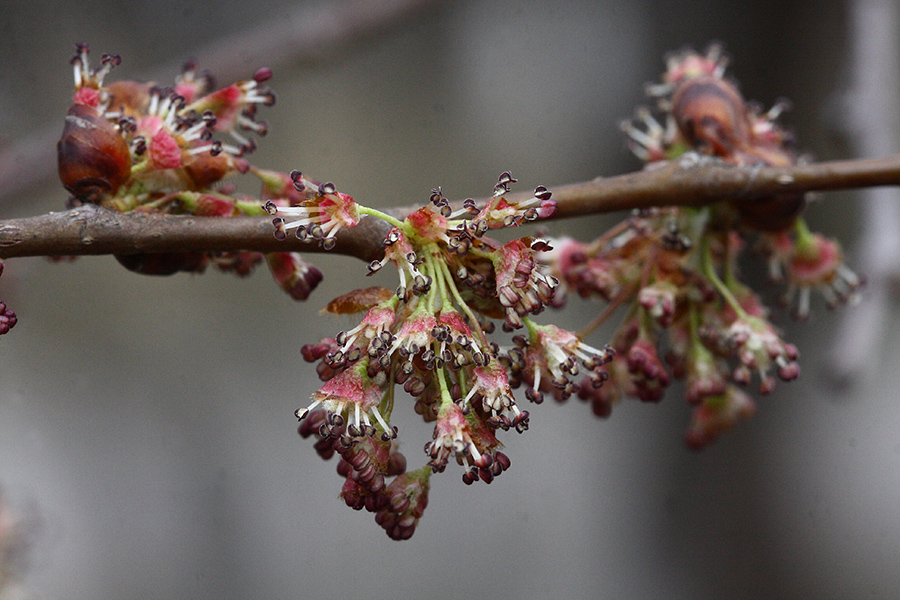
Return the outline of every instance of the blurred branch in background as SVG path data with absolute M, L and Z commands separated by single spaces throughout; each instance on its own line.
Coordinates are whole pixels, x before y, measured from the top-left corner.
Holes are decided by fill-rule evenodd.
M 720 201 L 747 202 L 778 194 L 900 184 L 900 156 L 881 159 L 834 161 L 788 167 L 742 168 L 688 155 L 680 159 L 649 170 L 555 187 L 551 192 L 558 205 L 554 219 L 666 205 L 701 206 Z M 274 239 L 271 221 L 267 218 L 247 217 L 227 218 L 117 213 L 89 205 L 68 211 L 27 218 L 0 221 L 0 257 L 55 255 L 82 255 L 247 250 L 267 252 L 280 251 L 320 252 L 319 246 L 290 236 L 282 241 Z M 357 228 L 340 232 L 334 251 L 368 261 L 379 257 L 388 225 L 377 219 L 363 219 Z M 420 206 L 390 210 L 401 219 Z M 527 194 L 513 193 L 507 196 L 512 202 L 527 199 Z
M 881 156 L 897 152 L 900 124 L 896 109 L 900 101 L 900 20 L 900 12 L 894 0 L 855 0 L 851 5 L 853 48 L 853 87 L 845 99 L 846 128 L 855 152 L 859 156 Z M 841 314 L 837 346 L 832 349 L 828 371 L 836 380 L 848 383 L 863 372 L 878 346 L 882 345 L 886 322 L 897 301 L 897 289 L 900 278 L 900 198 L 896 189 L 872 189 L 863 191 L 861 240 L 857 254 L 858 269 L 867 276 L 867 300 L 854 309 Z
M 240 80 L 263 64 L 272 68 L 320 61 L 328 55 L 355 46 L 388 29 L 403 25 L 418 13 L 438 3 L 433 0 L 380 0 L 376 2 L 354 0 L 346 2 L 334 2 L 311 8 L 303 7 L 250 29 L 219 40 L 194 52 L 196 63 L 226 81 Z M 9 200 L 24 191 L 54 176 L 56 145 L 61 129 L 59 123 L 55 122 L 6 148 L 0 149 L 0 199 Z M 166 80 L 180 70 L 181 64 L 167 64 L 139 78 L 149 81 Z

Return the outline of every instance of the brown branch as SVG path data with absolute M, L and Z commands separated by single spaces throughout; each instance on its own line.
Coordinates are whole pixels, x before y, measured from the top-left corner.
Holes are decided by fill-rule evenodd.
M 700 206 L 724 200 L 747 201 L 782 193 L 834 190 L 892 185 L 900 186 L 900 156 L 888 158 L 823 162 L 782 168 L 767 167 L 763 168 L 734 167 L 707 160 L 692 165 L 684 160 L 671 162 L 653 169 L 579 183 L 562 185 L 550 188 L 559 207 L 554 218 L 563 218 L 657 206 Z M 510 199 L 524 199 L 528 193 L 509 194 Z
M 836 161 L 782 168 L 738 168 L 707 160 L 688 165 L 684 160 L 672 162 L 654 169 L 559 186 L 552 190 L 559 207 L 553 219 L 665 205 L 698 206 L 725 200 L 750 202 L 758 198 L 780 193 L 900 185 L 900 156 L 881 159 Z M 114 213 L 91 205 L 68 211 L 33 217 L 0 221 L 0 257 L 153 253 L 196 251 L 208 252 L 237 250 L 318 252 L 321 248 L 290 236 L 284 241 L 275 240 L 270 219 L 262 217 L 242 217 L 226 218 Z M 340 232 L 335 252 L 368 261 L 378 257 L 388 224 L 366 216 L 357 228 Z M 392 209 L 391 213 L 401 218 L 417 207 Z M 526 199 L 531 194 L 517 192 L 507 196 L 511 199 Z

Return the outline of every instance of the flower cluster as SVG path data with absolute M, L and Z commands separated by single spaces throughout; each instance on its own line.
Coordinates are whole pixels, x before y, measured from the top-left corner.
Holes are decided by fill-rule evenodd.
M 284 188 L 290 184 L 289 176 L 254 168 L 245 157 L 257 147 L 252 135 L 264 136 L 269 126 L 257 118 L 258 107 L 274 104 L 275 96 L 265 83 L 273 73 L 262 67 L 250 79 L 213 90 L 212 78 L 189 61 L 170 87 L 135 81 L 105 82 L 110 71 L 121 63 L 120 57 L 104 54 L 98 67 L 92 68 L 87 44 L 77 44 L 72 61 L 75 86 L 73 99 L 58 146 L 58 170 L 63 185 L 72 195 L 71 202 L 94 203 L 119 212 L 138 211 L 218 217 L 264 214 L 257 199 L 238 195 L 226 181 L 232 175 L 252 174 L 262 181 L 263 195 L 285 198 Z M 276 282 L 295 299 L 304 300 L 323 277 L 319 271 L 295 253 L 264 254 L 253 252 L 232 252 L 213 254 L 187 252 L 174 254 L 128 254 L 115 257 L 127 268 L 146 274 L 166 275 L 180 271 L 201 272 L 210 265 L 243 277 L 265 260 Z
M 18 320 L 16 314 L 13 310 L 9 309 L 5 302 L 0 301 L 0 335 L 8 333 L 16 324 Z M 1 277 L 4 269 L 3 263 L 0 261 L 0 275 Z
M 433 190 L 429 204 L 401 220 L 362 205 L 330 184 L 314 184 L 296 171 L 291 174 L 293 198 L 267 200 L 264 208 L 274 216 L 275 236 L 282 239 L 290 230 L 300 237 L 312 237 L 328 249 L 337 230 L 355 227 L 363 215 L 383 219 L 391 225 L 384 241 L 384 257 L 368 265 L 371 277 L 389 263 L 397 269 L 399 281 L 395 291 L 380 287 L 357 290 L 333 301 L 327 310 L 337 313 L 364 313 L 359 325 L 301 349 L 305 360 L 316 363 L 323 385 L 297 413 L 301 436 L 316 436 L 316 448 L 325 459 L 338 452 L 343 459 L 337 471 L 347 480 L 341 495 L 350 507 L 371 511 L 390 537 L 403 540 L 412 535 L 426 505 L 430 473 L 443 472 L 452 461 L 463 467 L 462 481 L 490 483 L 510 467 L 510 459 L 501 450 L 498 432 L 513 430 L 521 433 L 528 429 L 530 414 L 517 403 L 512 389 L 525 383 L 529 401 L 540 402 L 545 391 L 563 398 L 576 391 L 580 369 L 599 384 L 607 377 L 600 368 L 612 358 L 612 350 L 590 347 L 572 333 L 551 325 L 537 325 L 531 318 L 552 303 L 557 282 L 536 260 L 537 253 L 551 249 L 545 241 L 524 237 L 502 245 L 485 235 L 489 230 L 515 226 L 552 214 L 556 208 L 549 191 L 539 186 L 527 200 L 515 202 L 506 196 L 515 178 L 503 172 L 486 204 L 480 208 L 471 199 L 454 209 L 439 189 Z M 398 387 L 411 397 L 414 411 L 433 426 L 431 440 L 424 446 L 426 465 L 410 474 L 389 457 L 397 456 L 398 428 L 390 424 Z M 502 319 L 502 330 L 520 332 L 509 347 L 502 347 L 490 337 L 496 330 L 493 319 Z
M 740 388 L 756 381 L 760 395 L 773 391 L 777 378 L 788 382 L 799 375 L 797 348 L 781 338 L 760 298 L 740 281 L 736 262 L 753 237 L 768 259 L 771 276 L 788 284 L 784 300 L 796 303 L 795 314 L 804 318 L 809 312 L 811 289 L 819 290 L 831 306 L 854 299 L 862 281 L 845 266 L 837 242 L 809 232 L 800 214 L 806 203 L 803 195 L 780 195 L 751 202 L 724 203 L 701 209 L 664 208 L 639 211 L 589 244 L 569 239 L 551 240 L 554 249 L 537 257 L 561 283 L 557 296 L 568 290 L 584 297 L 598 297 L 609 303 L 589 329 L 598 326 L 620 307 L 626 314 L 611 342 L 616 354 L 607 369 L 607 381 L 586 379 L 574 390 L 581 399 L 590 401 L 597 416 L 607 417 L 616 402 L 627 395 L 648 402 L 658 402 L 674 379 L 684 380 L 684 396 L 694 408 L 686 442 L 690 448 L 701 448 L 723 431 L 755 411 L 754 400 Z M 659 119 L 645 107 L 623 126 L 634 154 L 646 162 L 716 160 L 741 168 L 791 165 L 797 161 L 790 136 L 776 121 L 784 102 L 765 113 L 743 99 L 735 84 L 724 77 L 726 61 L 717 46 L 702 55 L 688 50 L 669 56 L 662 83 L 647 86 L 649 95 L 658 101 Z

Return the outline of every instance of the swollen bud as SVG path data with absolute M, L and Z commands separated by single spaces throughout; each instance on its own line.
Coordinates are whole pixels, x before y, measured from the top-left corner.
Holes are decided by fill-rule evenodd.
M 114 126 L 91 107 L 75 104 L 68 111 L 62 136 L 57 144 L 59 177 L 65 189 L 73 194 L 79 201 L 98 203 L 104 195 L 114 194 L 131 176 L 131 157 L 128 145 Z
M 729 82 L 713 76 L 700 76 L 685 80 L 676 87 L 672 96 L 672 114 L 681 133 L 693 147 L 707 147 L 710 154 L 726 158 L 750 143 L 750 123 L 745 102 L 734 86 Z

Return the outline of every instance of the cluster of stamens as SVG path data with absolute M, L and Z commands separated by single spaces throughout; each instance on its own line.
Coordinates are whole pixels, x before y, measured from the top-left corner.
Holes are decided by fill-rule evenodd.
M 290 174 L 294 190 L 302 195 L 303 200 L 295 205 L 287 206 L 280 206 L 272 200 L 267 201 L 263 208 L 269 215 L 277 215 L 273 221 L 275 228 L 275 238 L 284 239 L 288 230 L 295 229 L 297 238 L 302 239 L 312 238 L 327 250 L 332 249 L 336 243 L 335 235 L 344 227 L 355 227 L 359 220 L 355 202 L 351 196 L 336 191 L 334 184 L 329 182 L 317 184 L 303 177 L 300 171 L 294 170 Z
M 768 256 L 771 275 L 788 283 L 784 301 L 796 304 L 795 315 L 808 316 L 811 290 L 819 290 L 830 305 L 853 300 L 862 281 L 845 266 L 838 243 L 809 232 L 800 214 L 806 202 L 802 195 L 782 194 L 773 197 L 696 209 L 664 208 L 639 211 L 589 244 L 566 239 L 552 241 L 554 248 L 537 256 L 560 282 L 557 298 L 570 289 L 585 297 L 597 297 L 609 303 L 588 329 L 599 327 L 621 307 L 626 316 L 611 340 L 617 354 L 602 376 L 608 379 L 601 387 L 586 379 L 578 386 L 552 375 L 554 386 L 547 385 L 525 343 L 512 353 L 513 363 L 537 396 L 543 388 L 562 400 L 577 390 L 580 398 L 591 401 L 598 416 L 608 416 L 612 405 L 625 395 L 658 402 L 673 379 L 685 379 L 685 396 L 695 409 L 686 441 L 691 448 L 700 448 L 736 422 L 754 413 L 754 402 L 739 389 L 758 378 L 760 394 L 772 392 L 777 378 L 787 382 L 799 376 L 796 347 L 782 340 L 759 297 L 739 280 L 738 258 L 745 247 L 761 247 Z M 744 100 L 735 84 L 724 77 L 727 60 L 716 45 L 703 55 L 687 50 L 669 56 L 662 82 L 648 86 L 648 95 L 657 103 L 657 113 L 642 107 L 623 126 L 633 153 L 646 162 L 671 161 L 687 169 L 698 160 L 713 160 L 739 168 L 796 164 L 792 137 L 776 120 L 787 104 L 782 101 L 766 113 Z M 747 243 L 752 235 L 760 242 Z
M 428 204 L 401 221 L 337 193 L 331 184 L 316 185 L 294 172 L 293 198 L 271 198 L 264 207 L 275 219 L 276 237 L 283 238 L 286 230 L 296 227 L 303 234 L 325 239 L 340 226 L 354 227 L 363 214 L 382 219 L 392 225 L 384 241 L 385 256 L 368 264 L 368 276 L 381 276 L 386 265 L 393 264 L 400 279 L 394 293 L 382 288 L 359 289 L 330 303 L 335 312 L 366 312 L 360 324 L 321 342 L 303 347 L 303 357 L 318 364 L 317 371 L 324 384 L 297 416 L 302 421 L 316 418 L 319 440 L 336 436 L 344 446 L 394 439 L 399 431 L 389 421 L 401 390 L 413 397 L 415 412 L 434 425 L 432 440 L 425 445 L 426 467 L 433 473 L 444 471 L 451 459 L 464 467 L 463 482 L 491 482 L 511 465 L 508 457 L 500 449 L 497 431 L 527 431 L 531 415 L 515 402 L 511 382 L 521 382 L 519 361 L 541 377 L 570 389 L 581 364 L 591 371 L 598 383 L 605 379 L 600 368 L 608 359 L 610 353 L 587 346 L 574 334 L 552 326 L 537 326 L 530 318 L 552 303 L 557 281 L 534 260 L 537 253 L 551 250 L 548 242 L 525 238 L 501 245 L 485 236 L 490 229 L 513 226 L 553 213 L 555 206 L 548 191 L 539 185 L 532 197 L 519 202 L 506 199 L 515 178 L 504 172 L 483 208 L 470 198 L 455 208 L 438 187 L 432 191 Z M 414 479 L 402 473 L 390 485 L 399 489 L 388 506 L 381 507 L 376 520 L 395 538 L 407 538 L 421 514 L 425 474 L 420 470 Z M 525 327 L 532 333 L 526 353 L 517 348 L 505 351 L 488 336 L 497 330 L 491 319 L 504 318 L 506 330 Z M 417 510 L 409 512 L 413 497 L 418 498 Z
M 0 301 L 0 335 L 8 333 L 16 324 L 18 319 L 15 312 L 9 308 L 4 302 Z M 4 269 L 3 263 L 0 261 L 0 275 L 1 277 Z
M 139 211 L 219 217 L 266 214 L 256 201 L 249 202 L 224 183 L 227 177 L 251 172 L 262 180 L 264 195 L 270 182 L 281 175 L 252 168 L 245 157 L 257 147 L 252 135 L 264 136 L 269 126 L 257 118 L 258 107 L 274 105 L 275 95 L 264 83 L 273 76 L 269 68 L 258 69 L 251 78 L 214 91 L 210 75 L 198 72 L 195 64 L 189 61 L 171 87 L 129 80 L 107 82 L 110 71 L 122 62 L 118 56 L 103 54 L 98 68 L 91 68 L 88 44 L 78 44 L 72 61 L 75 89 L 58 150 L 60 179 L 76 203 L 92 202 L 120 212 Z M 223 270 L 245 275 L 264 258 L 260 252 L 231 252 L 223 254 L 184 253 L 164 255 L 129 255 L 118 260 L 129 269 L 148 274 L 169 274 L 180 271 L 200 272 L 212 264 Z M 276 282 L 295 299 L 305 299 L 322 278 L 321 273 L 292 252 L 265 256 Z

